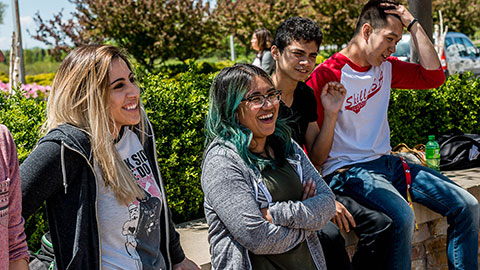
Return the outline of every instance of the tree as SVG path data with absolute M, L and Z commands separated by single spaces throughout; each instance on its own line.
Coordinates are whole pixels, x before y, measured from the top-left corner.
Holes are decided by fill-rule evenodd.
M 302 0 L 238 0 L 234 1 L 228 0 L 219 0 L 215 9 L 214 15 L 220 23 L 221 28 L 220 31 L 226 34 L 233 34 L 243 46 L 249 47 L 252 34 L 258 28 L 262 27 L 266 28 L 274 35 L 279 24 L 286 19 L 293 16 L 306 16 L 308 4 Z
M 361 0 L 326 0 L 322 1 L 311 1 L 311 12 L 310 17 L 318 22 L 323 32 L 323 43 L 326 44 L 337 45 L 341 46 L 349 41 L 353 35 L 355 28 L 357 19 L 365 2 Z
M 85 26 L 77 23 L 74 19 L 63 21 L 63 10 L 53 16 L 55 18 L 45 21 L 43 20 L 37 11 L 36 16 L 34 19 L 37 24 L 37 29 L 33 35 L 27 30 L 32 37 L 48 45 L 50 45 L 49 54 L 53 56 L 56 61 L 61 61 L 64 53 L 68 53 L 72 48 L 80 45 L 89 43 L 90 39 Z
M 45 42 L 50 38 L 55 39 L 51 44 L 61 51 L 67 50 L 65 38 L 69 39 L 76 45 L 89 42 L 111 42 L 126 49 L 140 64 L 148 68 L 152 68 L 156 59 L 165 60 L 169 58 L 176 57 L 181 60 L 185 60 L 189 58 L 196 58 L 215 47 L 219 35 L 217 22 L 210 15 L 210 5 L 201 0 L 197 1 L 185 0 L 106 0 L 102 1 L 90 0 L 69 0 L 77 8 L 72 14 L 74 18 L 62 23 L 61 13 L 56 15 L 47 26 L 38 14 L 36 20 L 39 25 L 38 34 L 33 37 Z
M 6 6 L 4 3 L 0 2 L 0 24 L 3 24 L 3 16 Z
M 443 18 L 444 25 L 448 25 L 449 31 L 461 32 L 467 35 L 471 36 L 475 34 L 476 30 L 478 30 L 480 26 L 480 18 L 479 14 L 480 6 L 480 0 L 451 0 L 447 1 L 439 0 L 432 0 L 432 4 L 433 16 L 434 23 L 439 23 L 439 18 L 438 11 L 441 10 Z

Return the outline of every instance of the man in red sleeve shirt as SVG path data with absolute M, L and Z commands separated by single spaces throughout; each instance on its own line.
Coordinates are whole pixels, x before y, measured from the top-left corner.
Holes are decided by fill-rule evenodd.
M 318 124 L 322 127 L 323 113 L 321 98 L 321 90 L 328 81 L 337 81 L 343 84 L 347 91 L 344 102 L 338 114 L 333 137 L 333 142 L 326 161 L 322 166 L 322 172 L 334 192 L 352 197 L 358 202 L 385 213 L 394 221 L 394 238 L 388 260 L 390 269 L 411 269 L 411 244 L 414 227 L 414 214 L 406 201 L 407 195 L 406 172 L 411 174 L 411 187 L 409 191 L 412 199 L 447 217 L 449 223 L 447 256 L 450 269 L 477 269 L 479 210 L 477 199 L 440 173 L 419 165 L 408 164 L 410 170 L 405 170 L 402 161 L 397 157 L 390 155 L 390 133 L 387 114 L 391 88 L 418 89 L 426 89 L 440 86 L 445 79 L 438 57 L 431 42 L 420 24 L 404 6 L 390 1 L 369 1 L 363 9 L 357 23 L 355 34 L 348 45 L 315 69 L 307 81 L 307 85 L 313 88 L 317 102 Z M 420 59 L 420 64 L 407 63 L 390 56 L 395 50 L 395 45 L 401 39 L 404 26 L 410 31 Z

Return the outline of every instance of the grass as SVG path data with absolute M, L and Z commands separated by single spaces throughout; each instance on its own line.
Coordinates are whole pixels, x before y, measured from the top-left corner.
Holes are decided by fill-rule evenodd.
M 60 63 L 58 62 L 53 62 L 45 61 L 43 62 L 37 62 L 29 64 L 25 64 L 25 71 L 26 75 L 34 75 L 46 73 L 55 73 L 60 65 Z M 3 63 L 0 63 L 0 72 L 2 72 L 6 74 L 9 74 L 9 66 L 5 62 L 1 62 Z

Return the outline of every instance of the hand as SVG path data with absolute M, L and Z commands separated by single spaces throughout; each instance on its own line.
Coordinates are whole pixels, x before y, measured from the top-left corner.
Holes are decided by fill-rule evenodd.
M 303 183 L 303 186 L 302 201 L 314 196 L 317 194 L 316 187 L 316 183 L 310 178 L 309 180 Z
M 332 221 L 334 223 L 338 226 L 340 230 L 344 229 L 347 232 L 351 231 L 350 230 L 350 224 L 351 226 L 352 227 L 356 227 L 356 224 L 353 217 L 345 207 L 340 202 L 336 201 L 335 202 L 336 214 Z
M 325 113 L 333 113 L 336 115 L 341 108 L 346 95 L 346 90 L 343 85 L 337 82 L 332 81 L 326 84 L 323 88 L 321 94 L 321 100 Z
M 196 264 L 192 261 L 185 257 L 185 259 L 181 262 L 177 264 L 176 263 L 173 267 L 174 270 L 201 270 L 201 267 Z
M 263 217 L 269 222 L 273 224 L 273 220 L 270 214 L 269 209 L 268 207 L 264 208 L 261 208 L 260 210 L 262 214 Z
M 395 14 L 399 16 L 404 27 L 406 27 L 410 24 L 413 19 L 414 21 L 414 16 L 410 13 L 406 7 L 402 5 L 398 5 L 387 3 L 382 3 L 381 5 L 385 7 L 391 7 L 391 9 L 389 9 L 385 10 L 385 13 L 390 14 Z

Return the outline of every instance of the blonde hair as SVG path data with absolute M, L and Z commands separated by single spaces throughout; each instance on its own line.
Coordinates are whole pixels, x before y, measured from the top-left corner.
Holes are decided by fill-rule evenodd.
M 109 105 L 110 83 L 109 72 L 111 64 L 115 59 L 123 59 L 131 71 L 131 66 L 125 54 L 116 47 L 108 45 L 85 45 L 72 50 L 62 63 L 54 78 L 47 102 L 47 118 L 42 130 L 46 133 L 62 124 L 71 124 L 85 131 L 89 136 L 92 148 L 94 161 L 100 168 L 105 185 L 111 188 L 120 204 L 126 204 L 144 196 L 142 189 L 136 184 L 134 176 L 118 154 L 114 144 L 114 138 L 110 130 L 112 126 L 117 130 L 115 123 L 108 112 Z M 140 123 L 128 128 L 141 130 L 141 143 L 144 144 L 145 122 L 146 116 L 142 114 Z M 139 100 L 141 112 L 144 108 Z

